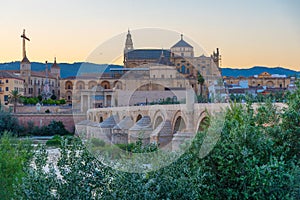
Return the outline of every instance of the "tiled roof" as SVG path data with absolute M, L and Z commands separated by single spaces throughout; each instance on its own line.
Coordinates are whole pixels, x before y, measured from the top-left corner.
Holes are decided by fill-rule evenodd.
M 44 71 L 31 71 L 31 76 L 42 77 L 46 78 L 46 72 Z M 48 74 L 48 78 L 56 78 L 53 74 L 49 73 Z
M 128 60 L 132 60 L 136 59 L 139 60 L 143 60 L 150 59 L 159 61 L 159 60 L 161 56 L 163 51 L 163 53 L 164 57 L 169 58 L 170 58 L 170 50 L 154 49 L 138 49 L 130 51 L 127 54 L 127 58 Z
M 16 79 L 23 80 L 23 79 L 16 75 L 12 73 L 5 71 L 0 71 L 0 78 L 12 78 Z

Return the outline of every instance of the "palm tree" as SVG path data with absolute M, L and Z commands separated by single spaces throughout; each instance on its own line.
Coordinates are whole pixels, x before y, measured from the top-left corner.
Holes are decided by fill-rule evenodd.
M 203 87 L 205 80 L 201 74 L 199 72 L 198 75 L 197 79 L 198 83 L 200 86 L 200 95 L 202 98 Z
M 14 113 L 16 113 L 16 108 L 17 104 L 20 100 L 21 96 L 18 92 L 17 90 L 12 90 L 9 95 L 9 102 L 13 104 L 14 108 Z

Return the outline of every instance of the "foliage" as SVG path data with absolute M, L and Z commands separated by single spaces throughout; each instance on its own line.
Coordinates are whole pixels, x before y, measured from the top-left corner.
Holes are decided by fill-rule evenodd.
M 6 131 L 4 130 L 9 131 L 15 134 L 16 134 L 20 131 L 20 127 L 17 118 L 16 118 L 9 112 L 3 111 L 5 110 L 0 110 L 0 134 L 1 136 L 1 132 Z
M 4 132 L 0 139 L 0 186 L 1 184 L 0 191 L 0 199 L 12 199 L 14 192 L 14 186 L 19 187 L 21 183 L 21 179 L 26 175 L 23 170 L 25 166 L 29 167 L 29 162 L 32 155 L 32 148 L 30 143 L 26 140 L 18 140 L 14 137 L 12 137 L 12 134 L 8 132 Z
M 66 104 L 66 103 L 65 99 L 56 100 L 56 96 L 52 98 L 45 100 L 47 99 L 42 100 L 42 98 L 40 95 L 37 97 L 20 97 L 22 102 L 23 102 L 24 105 L 35 105 L 39 102 L 43 103 L 45 105 L 62 105 Z
M 236 102 L 242 102 L 246 101 L 257 102 L 264 102 L 268 101 L 277 102 L 286 102 L 289 97 L 290 93 L 291 92 L 287 92 L 279 91 L 278 92 L 267 94 L 263 94 L 259 93 L 255 96 L 251 94 L 247 94 L 243 95 L 244 94 L 239 94 L 233 95 L 235 94 L 230 94 L 230 97 L 231 101 Z
M 49 140 L 47 140 L 46 145 L 49 146 L 60 146 L 62 141 L 62 140 L 61 136 L 57 135 L 54 135 L 53 138 L 52 138 Z
M 197 81 L 197 82 L 200 86 L 200 96 L 202 96 L 203 91 L 203 87 L 205 80 L 203 76 L 199 73 L 198 72 Z
M 14 108 L 14 113 L 16 113 L 16 109 L 17 103 L 21 101 L 21 96 L 17 90 L 12 90 L 11 92 L 10 90 L 9 97 L 9 102 L 13 104 Z
M 57 99 L 56 95 L 53 94 L 50 98 L 53 100 L 56 100 Z
M 61 136 L 65 135 L 69 135 L 73 134 L 66 130 L 64 124 L 60 121 L 56 121 L 52 120 L 47 126 L 40 127 L 32 125 L 34 124 L 29 123 L 26 128 L 25 132 L 29 135 L 40 136 L 50 136 L 59 135 Z

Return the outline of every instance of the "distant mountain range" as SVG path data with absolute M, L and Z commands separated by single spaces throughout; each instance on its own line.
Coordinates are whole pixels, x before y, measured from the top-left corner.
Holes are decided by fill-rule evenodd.
M 110 68 L 122 68 L 123 66 L 118 65 L 96 64 L 84 62 L 76 62 L 71 64 L 69 63 L 59 63 L 61 70 L 61 77 L 64 78 L 71 76 L 76 76 L 80 74 L 87 73 L 96 73 L 109 72 Z M 222 68 L 222 76 L 231 76 L 235 77 L 242 76 L 247 77 L 259 74 L 263 72 L 267 72 L 271 74 L 277 74 L 291 76 L 300 76 L 300 71 L 296 71 L 280 67 L 272 68 L 261 66 L 257 66 L 247 69 Z M 5 63 L 0 63 L 0 70 L 20 70 L 20 61 L 15 62 Z M 45 70 L 45 64 L 38 62 L 32 62 L 31 64 L 32 70 L 37 71 L 41 71 Z M 48 67 L 51 67 L 53 63 L 48 63 Z
M 61 70 L 61 77 L 64 78 L 72 76 L 75 76 L 86 73 L 98 73 L 109 72 L 111 67 L 112 68 L 121 68 L 124 66 L 116 65 L 100 64 L 96 64 L 84 62 L 76 62 L 72 64 L 68 63 L 59 63 L 58 65 L 60 66 Z M 17 61 L 16 62 L 4 63 L 0 63 L 0 70 L 19 70 L 20 68 L 20 63 L 21 62 Z M 35 62 L 31 62 L 31 69 L 34 71 L 41 71 L 45 70 L 45 63 Z M 48 63 L 49 70 L 53 63 Z
M 300 71 L 296 71 L 280 67 L 272 68 L 261 66 L 255 66 L 253 67 L 248 69 L 244 69 L 226 68 L 222 68 L 222 75 L 225 76 L 231 76 L 235 77 L 242 76 L 247 77 L 257 75 L 262 73 L 263 72 L 267 72 L 271 74 L 277 74 L 289 76 L 300 76 Z

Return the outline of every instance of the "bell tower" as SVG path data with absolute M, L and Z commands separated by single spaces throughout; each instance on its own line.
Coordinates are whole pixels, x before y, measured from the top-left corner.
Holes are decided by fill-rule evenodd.
M 127 68 L 127 56 L 128 52 L 133 50 L 134 49 L 131 35 L 129 28 L 128 31 L 125 44 L 124 53 L 123 63 L 125 68 Z
M 127 34 L 125 46 L 124 53 L 128 53 L 127 52 L 134 49 L 131 35 L 129 28 L 128 30 L 128 34 Z
M 22 55 L 23 57 L 21 62 L 20 63 L 20 77 L 24 79 L 25 80 L 24 85 L 24 95 L 27 96 L 31 94 L 32 94 L 32 87 L 30 83 L 31 75 L 31 64 L 28 58 L 27 59 L 26 50 L 26 40 L 29 41 L 31 40 L 25 35 L 25 30 L 24 28 L 23 33 L 21 36 L 22 40 Z

